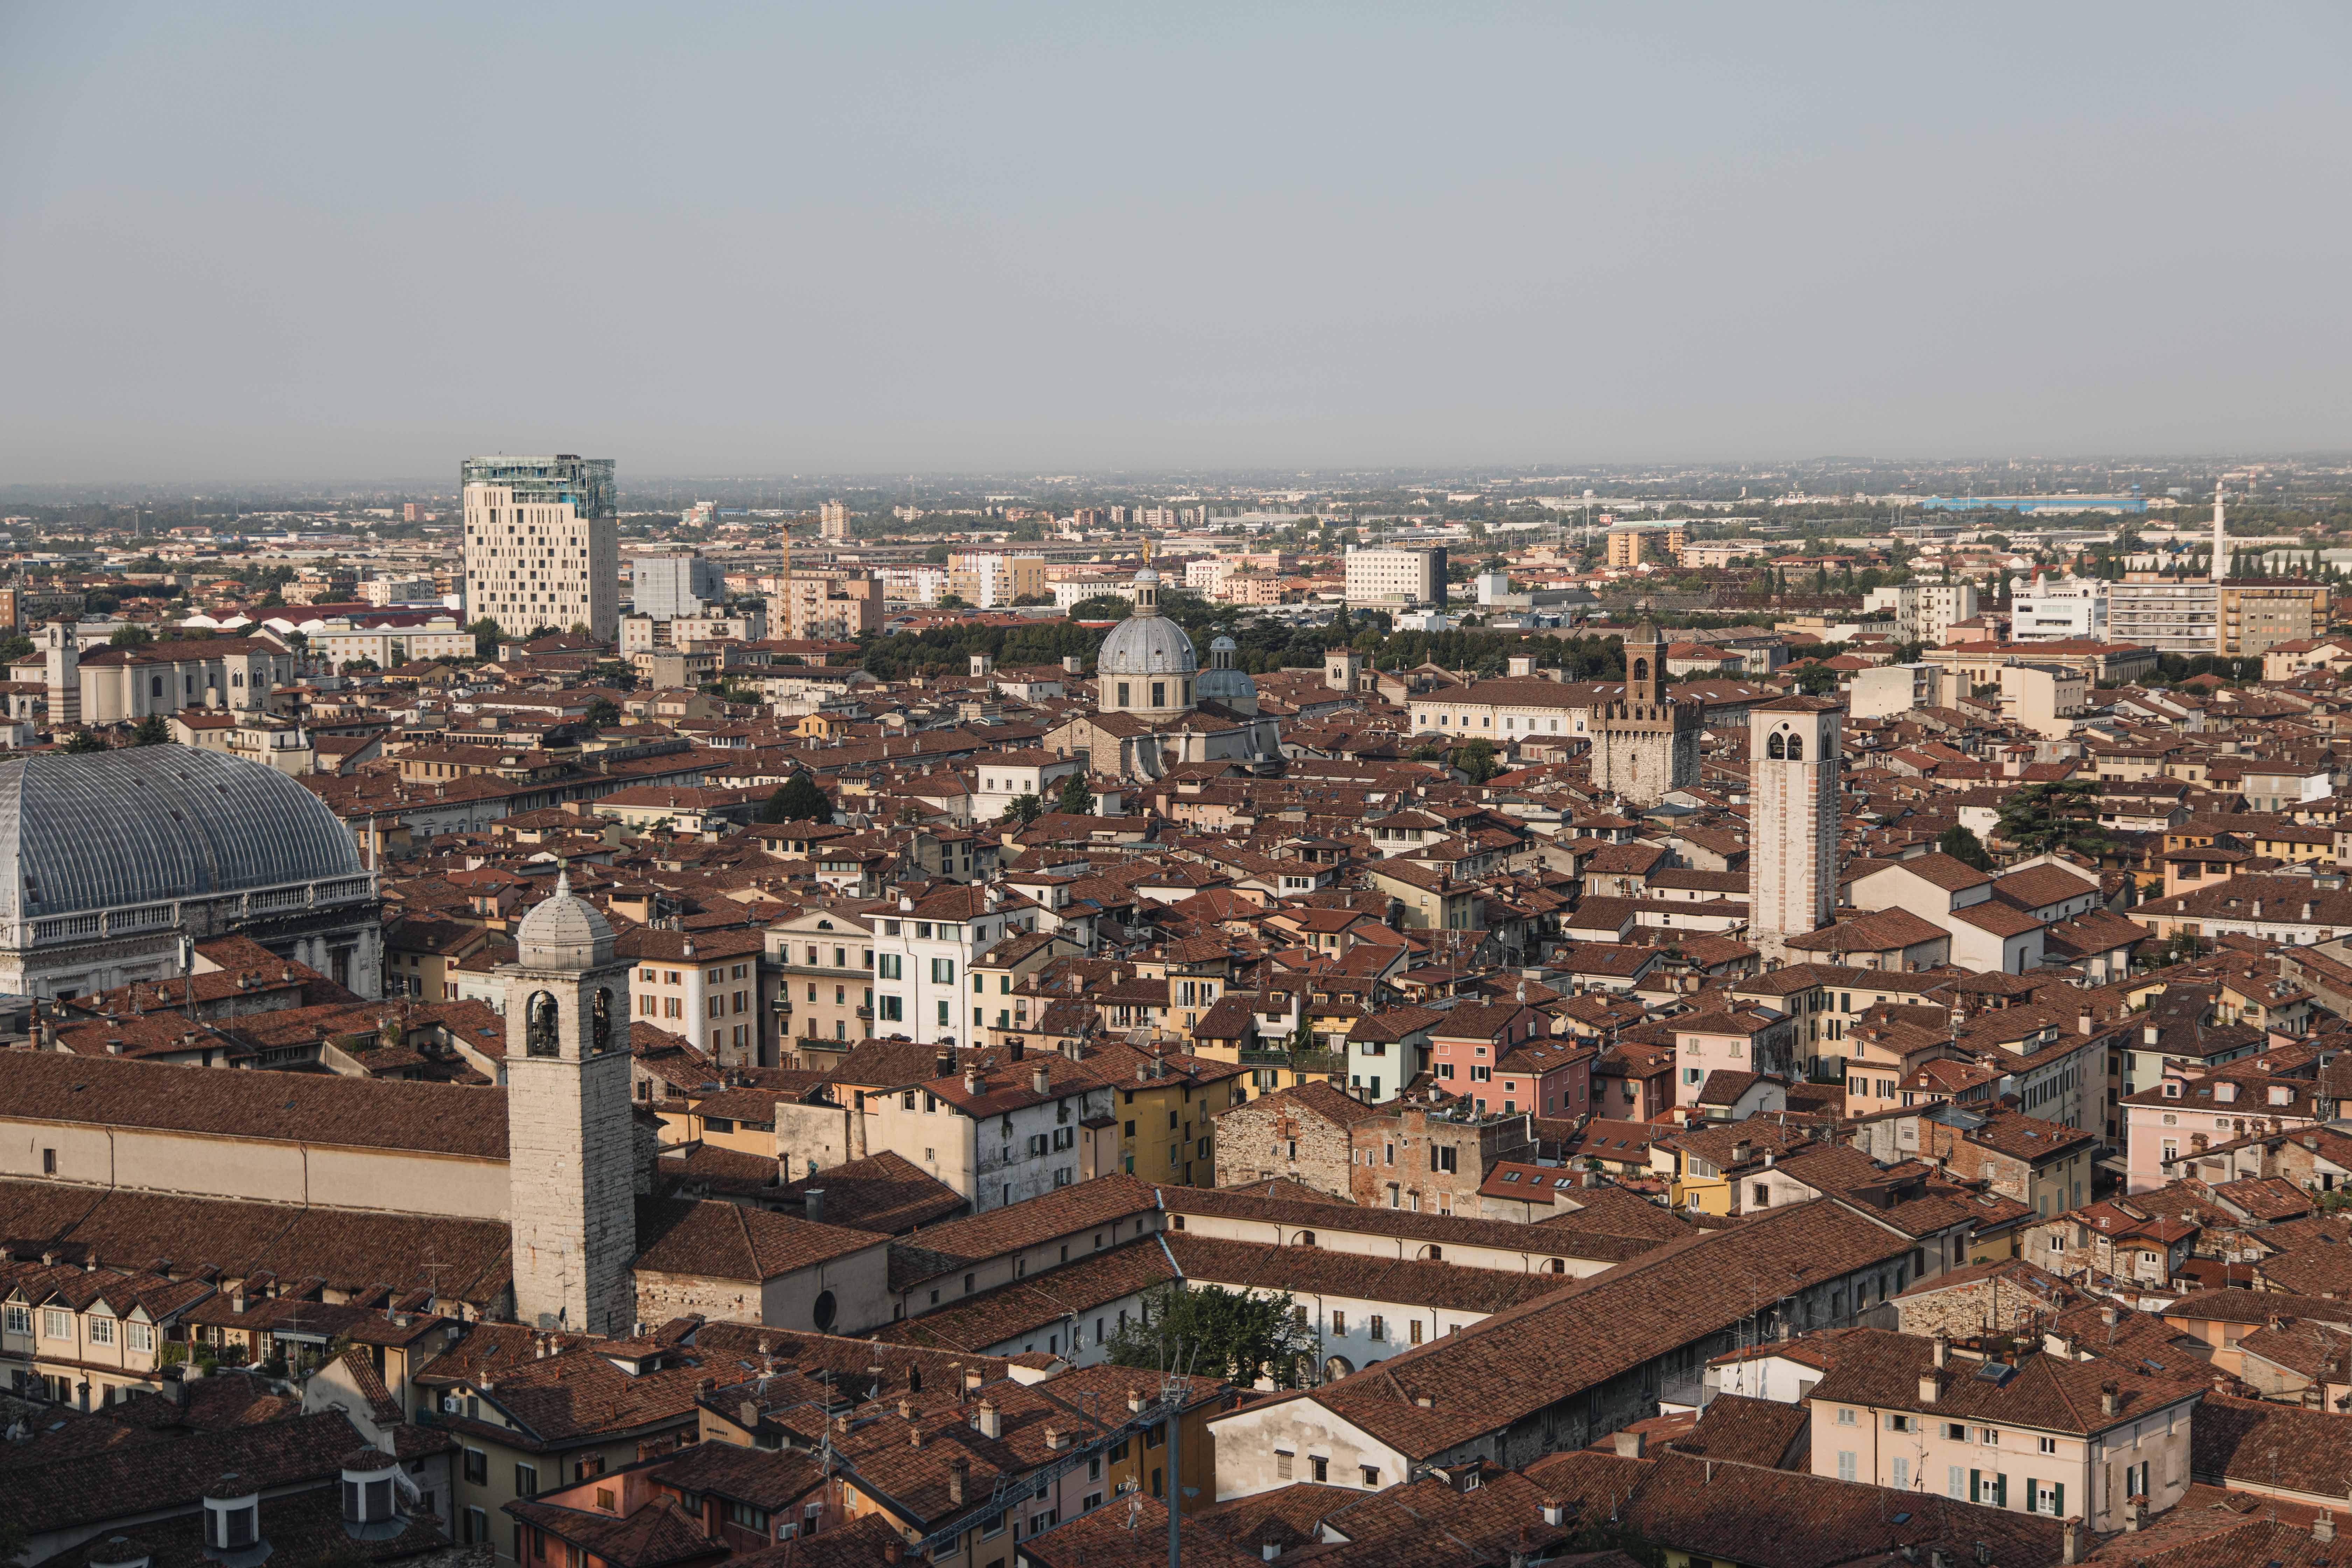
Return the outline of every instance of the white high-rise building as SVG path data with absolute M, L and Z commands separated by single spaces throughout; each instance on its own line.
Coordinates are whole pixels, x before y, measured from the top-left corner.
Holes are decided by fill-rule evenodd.
M 1750 710 L 1750 778 L 1748 861 L 1749 942 L 1767 962 L 1785 957 L 1785 941 L 1827 926 L 1835 905 L 1840 816 L 1839 785 L 1843 704 L 1834 699 L 1790 696 Z
M 1424 549 L 1358 549 L 1345 556 L 1345 602 L 1350 606 L 1405 606 L 1418 605 L 1445 605 L 1448 567 L 1446 550 L 1442 546 Z
M 1978 588 L 1971 580 L 1948 584 L 1911 582 L 1873 589 L 1865 597 L 1864 612 L 1892 612 L 1895 620 L 1895 636 L 1899 641 L 1941 646 L 1951 625 L 1976 617 L 1979 606 Z
M 492 618 L 503 635 L 520 637 L 544 626 L 562 631 L 582 625 L 598 640 L 615 640 L 618 627 L 619 565 L 613 460 L 567 455 L 469 457 L 461 466 L 465 536 L 465 599 L 468 619 Z

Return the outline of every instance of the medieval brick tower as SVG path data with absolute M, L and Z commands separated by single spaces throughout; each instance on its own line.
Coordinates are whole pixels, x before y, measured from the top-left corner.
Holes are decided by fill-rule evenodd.
M 1751 710 L 1748 870 L 1749 901 L 1748 941 L 1768 963 L 1786 958 L 1785 939 L 1817 930 L 1829 923 L 1834 907 L 1840 819 L 1840 758 L 1843 704 L 1834 699 L 1790 696 Z
M 627 1334 L 635 1307 L 631 1269 L 635 1253 L 628 963 L 614 961 L 613 930 L 596 909 L 572 894 L 561 875 L 556 893 L 529 911 L 516 931 L 518 962 L 499 971 L 505 981 L 510 1226 L 517 1317 L 521 1322 L 601 1334 Z
M 1638 808 L 1658 805 L 1668 792 L 1696 784 L 1699 776 L 1699 738 L 1705 714 L 1702 703 L 1672 700 L 1665 686 L 1664 647 L 1654 624 L 1644 623 L 1625 639 L 1625 699 L 1602 707 L 1596 716 L 1591 776 L 1595 787 L 1612 790 Z

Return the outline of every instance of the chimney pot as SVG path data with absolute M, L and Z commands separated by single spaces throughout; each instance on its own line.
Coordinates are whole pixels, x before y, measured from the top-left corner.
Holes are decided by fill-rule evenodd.
M 1642 1432 L 1632 1430 L 1621 1430 L 1612 1435 L 1614 1452 L 1620 1457 L 1637 1459 L 1643 1457 L 1645 1446 L 1645 1436 Z
M 1050 1079 L 1047 1069 L 1041 1064 L 1034 1070 L 1033 1076 L 1033 1089 L 1036 1094 L 1043 1096 L 1050 1093 Z
M 969 1470 L 969 1460 L 959 1458 L 950 1461 L 948 1468 L 950 1502 L 961 1506 L 965 1500 L 966 1486 Z

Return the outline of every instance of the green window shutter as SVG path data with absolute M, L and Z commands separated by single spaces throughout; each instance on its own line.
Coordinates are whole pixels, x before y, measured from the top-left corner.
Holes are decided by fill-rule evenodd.
M 1975 1504 L 1983 1500 L 1981 1471 L 1971 1468 L 1969 1471 L 1969 1500 Z
M 2006 1488 L 2006 1474 L 1996 1474 L 1994 1485 L 1994 1503 L 1996 1507 L 2007 1507 Z
M 2064 1506 L 2064 1483 L 2054 1483 L 2053 1489 L 2053 1511 L 2054 1516 L 2063 1519 L 2066 1517 L 2066 1511 Z

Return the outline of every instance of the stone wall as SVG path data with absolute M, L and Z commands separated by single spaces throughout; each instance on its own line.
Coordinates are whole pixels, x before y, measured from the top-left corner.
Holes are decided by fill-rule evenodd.
M 1350 1195 L 1352 1146 L 1349 1130 L 1276 1095 L 1224 1110 L 1216 1118 L 1213 1145 L 1215 1184 L 1222 1187 L 1274 1177 L 1286 1177 L 1341 1196 Z

